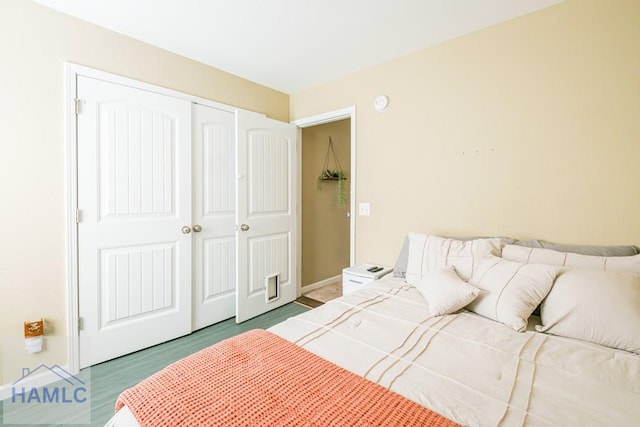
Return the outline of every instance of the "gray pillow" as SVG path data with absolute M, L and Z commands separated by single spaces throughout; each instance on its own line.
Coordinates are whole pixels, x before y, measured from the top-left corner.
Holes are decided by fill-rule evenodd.
M 585 255 L 600 256 L 610 257 L 613 256 L 631 256 L 640 254 L 640 248 L 633 245 L 609 246 L 572 245 L 568 245 L 556 244 L 540 240 L 518 240 L 513 244 L 520 246 L 535 248 L 540 248 L 549 249 L 561 252 L 567 252 Z
M 409 248 L 409 239 L 407 235 L 404 240 L 399 254 L 394 267 L 393 273 L 393 277 L 405 278 L 407 269 L 408 262 Z

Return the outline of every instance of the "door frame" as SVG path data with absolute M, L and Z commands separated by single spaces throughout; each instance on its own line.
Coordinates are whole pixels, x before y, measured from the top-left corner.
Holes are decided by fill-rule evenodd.
M 297 155 L 299 164 L 297 181 L 298 201 L 297 218 L 298 224 L 297 236 L 298 242 L 298 252 L 297 250 L 298 264 L 297 278 L 298 286 L 298 298 L 301 294 L 302 260 L 302 211 L 301 207 L 302 197 L 302 147 L 304 143 L 302 136 L 302 129 L 346 119 L 350 119 L 350 194 L 349 221 L 350 219 L 350 266 L 355 265 L 355 261 L 356 253 L 355 248 L 356 226 L 356 155 L 356 106 L 352 105 L 344 108 L 292 121 L 291 123 L 298 127 L 298 135 L 299 147 Z
M 77 213 L 78 201 L 77 186 L 78 176 L 76 108 L 77 76 L 83 76 L 160 94 L 235 113 L 239 108 L 234 107 L 159 86 L 69 62 L 64 62 L 64 138 L 66 142 L 65 165 L 65 216 L 66 294 L 67 308 L 66 312 L 67 358 L 66 370 L 73 374 L 78 373 L 80 364 L 79 357 L 79 282 Z M 78 108 L 82 108 L 80 101 Z

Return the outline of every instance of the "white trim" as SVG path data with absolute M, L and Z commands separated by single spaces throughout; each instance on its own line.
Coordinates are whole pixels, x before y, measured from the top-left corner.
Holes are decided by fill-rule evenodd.
M 210 100 L 163 87 L 126 77 L 71 63 L 65 63 L 67 72 L 74 74 L 74 81 L 76 76 L 82 76 L 117 84 L 133 88 L 143 90 L 184 100 L 191 102 L 208 106 L 226 111 L 233 112 L 242 109 Z M 262 113 L 255 113 L 264 116 Z
M 350 266 L 355 265 L 356 253 L 355 249 L 356 227 L 356 147 L 356 106 L 351 106 L 345 108 L 305 118 L 292 121 L 292 123 L 301 129 L 313 126 L 350 118 L 351 159 L 350 164 L 350 237 Z M 301 260 L 302 216 L 301 209 L 298 209 L 298 240 L 299 238 L 298 253 L 299 259 L 298 283 L 301 283 Z M 298 169 L 298 200 L 302 201 L 301 192 L 301 166 Z M 302 164 L 301 157 L 301 146 L 302 144 L 301 131 L 299 131 L 299 137 L 300 145 L 298 153 L 300 166 Z
M 40 373 L 34 374 L 22 379 L 18 378 L 8 383 L 0 385 L 0 400 L 10 399 L 12 396 L 12 386 L 16 381 L 20 380 L 20 386 L 30 390 L 33 387 L 37 388 L 42 387 L 55 382 L 60 381 L 61 377 L 47 369 Z M 60 368 L 69 373 L 73 374 L 67 366 L 61 366 Z
M 308 285 L 302 287 L 302 294 L 327 286 L 332 285 L 338 283 L 342 280 L 342 275 L 338 275 L 333 277 L 316 282 L 312 284 Z
M 66 213 L 65 217 L 66 229 L 66 272 L 67 290 L 66 294 L 67 306 L 67 364 L 70 373 L 75 374 L 79 372 L 79 351 L 78 320 L 79 316 L 78 297 L 78 259 L 76 211 L 78 205 L 77 190 L 77 130 L 75 112 L 75 99 L 77 92 L 77 73 L 70 64 L 65 63 L 64 111 L 65 125 L 64 132 L 67 150 L 65 162 L 66 204 Z
M 296 265 L 296 296 L 299 297 L 302 295 L 302 205 L 302 187 L 301 183 L 302 169 L 302 128 L 297 127 L 297 146 L 296 150 L 297 162 L 297 196 L 296 194 L 297 200 L 296 209 L 297 219 L 296 217 L 297 224 L 296 237 L 297 242 L 296 258 L 297 256 Z
M 305 118 L 295 120 L 291 123 L 301 128 L 304 128 L 336 121 L 348 118 L 353 118 L 355 115 L 356 107 L 354 106 L 344 108 L 324 113 Z
M 77 88 L 76 84 L 78 76 L 83 76 L 126 86 L 176 98 L 226 111 L 235 112 L 240 110 L 249 111 L 195 96 L 114 74 L 109 73 L 69 62 L 65 62 L 64 105 L 66 152 L 66 175 L 65 179 L 66 189 L 66 256 L 67 310 L 67 364 L 69 373 L 75 374 L 79 373 L 79 342 L 78 319 L 79 315 L 78 298 L 78 267 L 77 226 L 75 219 L 75 213 L 78 205 L 77 190 L 77 134 L 74 99 L 77 95 Z M 267 117 L 263 113 L 251 113 Z

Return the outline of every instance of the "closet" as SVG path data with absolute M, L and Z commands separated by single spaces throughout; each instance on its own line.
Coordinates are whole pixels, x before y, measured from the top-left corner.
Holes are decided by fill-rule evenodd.
M 77 174 L 78 308 L 81 328 L 79 335 L 79 366 L 85 367 L 178 337 L 233 316 L 240 322 L 289 302 L 296 298 L 296 183 L 296 128 L 258 114 L 219 105 L 209 106 L 196 103 L 186 95 L 176 96 L 143 88 L 78 75 L 76 83 Z

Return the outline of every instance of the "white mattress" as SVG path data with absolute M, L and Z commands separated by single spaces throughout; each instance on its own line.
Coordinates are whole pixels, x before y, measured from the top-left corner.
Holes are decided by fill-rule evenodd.
M 503 325 L 468 312 L 442 317 L 431 317 L 424 299 L 418 291 L 400 279 L 386 278 L 371 285 L 272 327 L 271 331 L 353 372 L 380 384 L 463 425 L 478 426 L 613 426 L 636 426 L 640 417 L 640 356 L 596 345 L 534 332 L 531 323 L 528 332 L 518 333 Z M 128 426 L 137 424 L 126 407 L 110 421 L 109 426 Z

